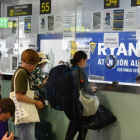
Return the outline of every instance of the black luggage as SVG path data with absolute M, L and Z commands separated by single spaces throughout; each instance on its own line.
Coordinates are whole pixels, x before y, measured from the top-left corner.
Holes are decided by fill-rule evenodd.
M 53 136 L 51 123 L 45 120 L 44 120 L 40 122 L 36 122 L 35 125 L 35 138 L 38 140 L 53 140 Z
M 112 123 L 116 122 L 117 118 L 106 108 L 102 105 L 99 105 L 99 107 L 95 115 L 89 117 L 85 117 L 83 118 L 83 122 L 82 127 L 87 128 L 85 129 L 99 130 L 100 130 L 100 129 L 112 124 Z

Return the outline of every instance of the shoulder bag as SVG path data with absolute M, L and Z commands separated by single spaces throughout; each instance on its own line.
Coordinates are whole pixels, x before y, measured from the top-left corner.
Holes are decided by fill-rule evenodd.
M 78 78 L 79 88 L 79 92 L 80 94 L 79 99 L 81 102 L 83 106 L 83 116 L 89 116 L 93 115 L 97 112 L 99 105 L 99 100 L 97 96 L 96 95 L 92 95 L 84 91 L 80 86 L 81 76 L 82 78 L 81 74 L 81 70 L 82 69 L 78 68 Z
M 15 112 L 15 125 L 23 123 L 37 122 L 41 122 L 40 121 L 37 111 L 36 106 L 34 104 L 21 102 L 16 99 L 16 95 L 15 90 L 16 92 L 15 88 L 16 88 L 15 84 L 15 80 L 17 75 L 20 70 L 18 70 L 15 75 L 14 80 L 14 91 L 12 92 L 10 92 L 10 99 L 12 99 L 14 101 L 16 109 Z M 26 92 L 26 96 L 32 99 L 34 99 L 34 91 L 30 90 L 29 84 L 29 80 L 28 82 L 28 90 Z

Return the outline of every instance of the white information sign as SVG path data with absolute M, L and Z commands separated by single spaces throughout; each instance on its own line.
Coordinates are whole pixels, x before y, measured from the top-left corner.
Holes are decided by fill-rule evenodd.
M 140 29 L 137 29 L 136 31 L 136 35 L 137 45 L 136 44 L 137 57 L 140 57 Z
M 140 40 L 140 29 L 137 29 L 136 32 L 136 39 L 139 40 Z
M 68 13 L 65 13 L 63 17 L 63 35 L 62 46 L 62 50 L 67 50 L 68 46 L 69 46 L 69 42 L 72 41 L 76 40 L 75 39 L 75 13 L 70 13 L 72 14 Z
M 134 30 L 135 28 L 135 23 L 136 25 L 135 20 L 135 10 L 133 9 L 126 9 L 124 13 L 124 29 L 127 30 Z
M 68 38 L 75 37 L 75 29 L 74 31 L 75 25 L 75 14 L 73 13 L 69 14 L 71 13 L 67 14 L 69 13 L 65 13 L 63 19 L 63 38 Z
M 62 15 L 55 15 L 55 21 L 54 19 L 55 23 L 55 27 L 53 28 L 55 28 L 55 32 L 62 32 Z
M 92 12 L 92 29 L 95 30 L 100 30 L 101 28 L 101 11 L 95 11 L 97 12 Z
M 117 33 L 104 33 L 104 47 L 109 48 L 118 48 L 119 46 L 119 34 Z

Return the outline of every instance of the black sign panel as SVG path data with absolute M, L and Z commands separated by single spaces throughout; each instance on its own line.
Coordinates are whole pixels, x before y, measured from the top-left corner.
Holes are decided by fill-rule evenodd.
M 40 0 L 40 14 L 50 14 L 51 12 L 51 0 Z
M 113 8 L 119 8 L 119 1 L 121 0 L 104 0 L 104 9 Z
M 21 16 L 30 15 L 32 15 L 32 4 L 24 4 L 26 5 L 22 5 L 10 6 L 7 7 L 7 17 Z
M 131 0 L 131 6 L 140 6 L 140 0 Z

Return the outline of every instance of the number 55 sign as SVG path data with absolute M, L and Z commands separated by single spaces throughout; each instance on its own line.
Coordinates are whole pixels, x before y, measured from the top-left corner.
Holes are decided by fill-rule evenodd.
M 51 12 L 51 0 L 40 0 L 40 14 L 50 14 Z
M 119 0 L 104 0 L 104 9 L 113 8 L 119 8 Z

